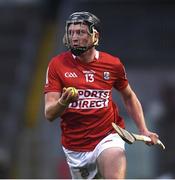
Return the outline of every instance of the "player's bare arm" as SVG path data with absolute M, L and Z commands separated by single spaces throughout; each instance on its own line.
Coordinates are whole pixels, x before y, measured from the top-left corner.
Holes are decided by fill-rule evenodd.
M 72 94 L 72 90 L 69 88 L 64 88 L 62 93 L 58 92 L 49 92 L 46 94 L 45 95 L 45 117 L 50 121 L 52 121 L 58 117 L 60 117 L 71 102 L 76 101 L 78 98 L 78 94 L 76 93 Z
M 59 103 L 59 101 L 61 93 L 55 92 L 47 92 L 49 93 L 45 94 L 45 115 L 46 119 L 50 120 L 48 121 L 53 121 L 54 119 L 58 117 L 63 113 L 66 108 L 67 107 L 60 104 L 62 103 Z
M 136 124 L 141 135 L 142 134 L 150 137 L 152 141 L 151 143 L 156 144 L 158 139 L 158 135 L 155 133 L 149 131 L 146 125 L 144 117 L 143 110 L 141 104 L 133 90 L 131 88 L 129 84 L 125 89 L 120 92 L 126 108 L 129 114 Z

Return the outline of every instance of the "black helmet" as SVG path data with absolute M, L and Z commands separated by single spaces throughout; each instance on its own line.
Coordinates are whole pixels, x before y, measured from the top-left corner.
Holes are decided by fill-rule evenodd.
M 81 12 L 76 12 L 70 15 L 66 22 L 65 33 L 64 40 L 64 44 L 71 50 L 73 54 L 78 55 L 79 55 L 91 48 L 98 45 L 98 39 L 92 46 L 88 47 L 77 47 L 75 48 L 70 46 L 70 42 L 68 38 L 68 28 L 70 24 L 74 24 L 83 23 L 87 24 L 89 28 L 89 33 L 92 34 L 93 34 L 94 30 L 97 30 L 95 31 L 100 32 L 101 30 L 100 26 L 100 22 L 99 18 L 98 18 L 94 15 L 88 12 L 84 12 L 85 11 Z
M 89 30 L 92 34 L 92 27 L 94 27 L 99 33 L 100 31 L 100 22 L 99 18 L 98 18 L 94 15 L 92 13 L 86 12 L 76 12 L 72 14 L 71 14 L 66 22 L 68 24 L 75 23 L 79 23 L 83 22 L 87 24 L 89 26 Z

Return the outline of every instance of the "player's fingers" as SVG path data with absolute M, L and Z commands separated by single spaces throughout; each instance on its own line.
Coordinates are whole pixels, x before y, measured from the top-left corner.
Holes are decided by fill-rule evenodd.
M 71 91 L 68 92 L 67 100 L 69 100 L 73 99 L 73 92 Z
M 158 134 L 154 133 L 150 134 L 149 136 L 151 139 L 152 144 L 157 144 L 157 142 L 159 138 Z
M 74 100 L 78 100 L 79 99 L 79 95 L 77 93 L 74 97 Z
M 62 99 L 63 101 L 67 101 L 69 95 L 69 91 L 67 91 L 65 90 L 62 94 L 61 100 Z
M 145 142 L 145 144 L 149 146 L 153 145 L 155 144 L 151 141 L 152 142 Z
M 66 90 L 66 91 L 63 96 L 64 101 L 67 101 L 65 102 L 70 103 L 72 101 L 73 97 L 73 92 L 70 90 Z
M 65 88 L 64 86 L 63 90 L 63 94 L 62 92 L 63 99 L 66 99 L 69 95 L 73 94 L 72 93 L 71 89 Z
M 68 104 L 72 102 L 77 101 L 79 97 L 77 92 L 76 94 L 74 90 L 75 89 L 69 88 L 63 88 L 63 93 L 62 94 L 61 101 L 65 103 L 63 104 Z
M 77 100 L 78 100 L 79 96 L 78 91 L 76 90 L 74 90 L 74 99 Z
M 68 88 L 64 87 L 63 89 L 63 93 L 67 91 L 65 90 Z

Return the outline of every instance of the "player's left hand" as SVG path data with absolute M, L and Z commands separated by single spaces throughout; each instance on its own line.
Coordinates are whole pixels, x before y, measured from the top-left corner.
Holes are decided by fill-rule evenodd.
M 159 138 L 158 134 L 155 133 L 147 130 L 147 131 L 142 132 L 141 134 L 146 136 L 150 137 L 151 141 L 150 142 L 146 142 L 147 145 L 152 145 L 157 144 L 157 142 Z

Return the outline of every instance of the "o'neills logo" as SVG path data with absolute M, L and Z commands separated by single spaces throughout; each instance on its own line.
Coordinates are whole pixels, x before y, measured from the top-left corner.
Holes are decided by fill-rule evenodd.
M 79 99 L 77 102 L 70 103 L 69 108 L 82 109 L 94 109 L 108 107 L 110 92 L 110 90 L 102 90 L 88 89 L 84 90 L 80 89 L 78 89 Z

